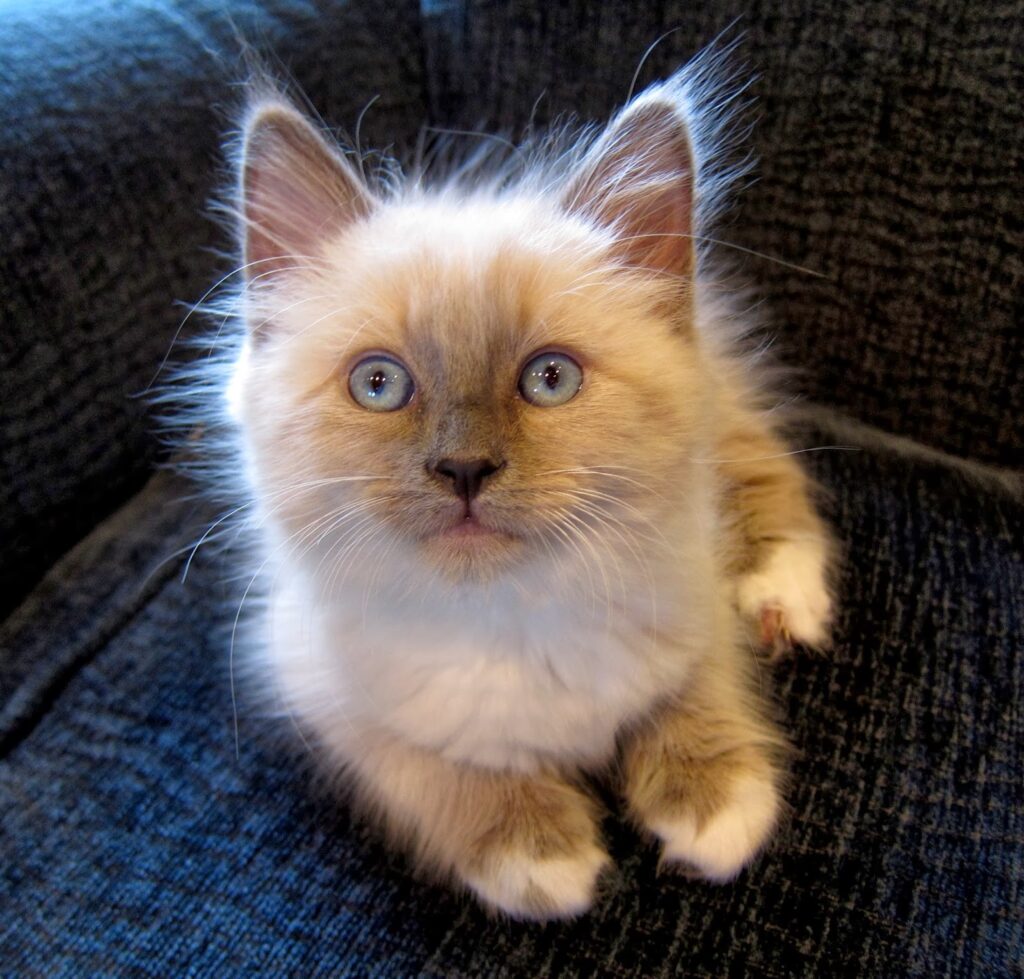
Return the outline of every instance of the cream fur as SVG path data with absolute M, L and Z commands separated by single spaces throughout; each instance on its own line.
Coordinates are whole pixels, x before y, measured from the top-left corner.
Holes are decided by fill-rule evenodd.
M 496 866 L 488 867 L 485 873 L 466 875 L 466 885 L 486 904 L 515 917 L 545 917 L 545 913 L 536 911 L 537 906 L 557 909 L 556 917 L 571 916 L 586 911 L 593 901 L 598 878 L 609 862 L 608 855 L 597 846 L 592 846 L 583 853 L 574 856 L 537 859 L 527 854 L 509 853 L 502 856 Z
M 725 882 L 735 877 L 763 847 L 779 820 L 780 804 L 778 789 L 772 781 L 752 775 L 741 776 L 730 788 L 727 801 L 713 816 L 701 825 L 691 813 L 657 823 L 651 827 L 664 843 L 665 860 L 679 863 L 684 869 L 692 870 L 712 881 Z

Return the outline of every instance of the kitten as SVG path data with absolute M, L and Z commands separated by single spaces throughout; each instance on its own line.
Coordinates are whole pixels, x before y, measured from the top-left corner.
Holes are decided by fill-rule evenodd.
M 778 435 L 752 365 L 734 352 L 737 320 L 699 245 L 732 174 L 719 160 L 728 119 L 713 89 L 717 63 L 707 57 L 636 97 L 599 132 L 552 140 L 484 176 L 473 166 L 432 186 L 421 176 L 373 181 L 284 98 L 263 89 L 248 106 L 238 169 L 239 230 L 247 280 L 241 300 L 245 330 L 225 395 L 260 518 L 269 605 L 252 658 L 331 771 L 344 777 L 421 865 L 450 877 L 490 908 L 524 919 L 568 917 L 587 910 L 608 860 L 584 774 L 614 772 L 632 820 L 660 842 L 665 863 L 712 881 L 731 880 L 764 848 L 779 820 L 786 742 L 759 698 L 750 640 L 823 646 L 831 614 L 829 533 L 811 503 L 809 481 Z

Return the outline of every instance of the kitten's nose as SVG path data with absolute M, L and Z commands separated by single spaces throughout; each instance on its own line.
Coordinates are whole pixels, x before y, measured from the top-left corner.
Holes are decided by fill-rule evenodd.
M 488 459 L 463 460 L 446 458 L 439 461 L 433 468 L 438 475 L 450 481 L 453 492 L 469 504 L 479 493 L 485 480 L 499 470 L 504 464 L 503 462 L 495 463 Z

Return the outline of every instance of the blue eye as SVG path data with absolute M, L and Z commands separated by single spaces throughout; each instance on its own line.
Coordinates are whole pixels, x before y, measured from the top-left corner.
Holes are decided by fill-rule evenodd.
M 408 404 L 414 392 L 414 383 L 408 370 L 398 360 L 382 355 L 372 355 L 355 364 L 349 375 L 349 390 L 353 399 L 362 407 L 372 411 L 385 412 L 398 410 Z
M 582 367 L 570 357 L 561 353 L 551 352 L 538 355 L 528 362 L 521 373 L 518 386 L 521 394 L 525 400 L 539 407 L 553 407 L 563 405 L 575 397 L 581 387 L 583 379 Z

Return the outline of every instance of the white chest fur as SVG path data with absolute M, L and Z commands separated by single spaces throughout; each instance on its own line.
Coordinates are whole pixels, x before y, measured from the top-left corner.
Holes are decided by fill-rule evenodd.
M 610 755 L 620 725 L 648 710 L 655 701 L 682 686 L 697 655 L 708 647 L 714 616 L 714 594 L 694 594 L 696 576 L 676 574 L 663 575 L 654 593 L 649 580 L 627 600 L 601 606 L 576 595 L 559 598 L 542 588 L 525 591 L 507 585 L 435 594 L 400 595 L 383 586 L 368 597 L 362 588 L 316 605 L 304 596 L 299 576 L 287 576 L 294 584 L 273 594 L 270 607 L 270 666 L 294 715 L 341 755 L 354 734 L 368 726 L 384 730 L 455 760 L 490 767 L 528 770 L 547 760 L 598 764 Z M 714 576 L 705 576 L 699 591 L 707 593 Z

